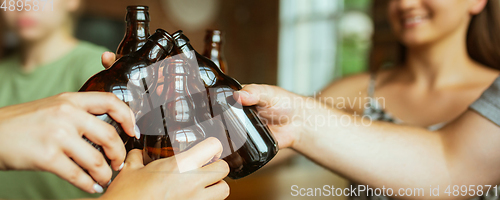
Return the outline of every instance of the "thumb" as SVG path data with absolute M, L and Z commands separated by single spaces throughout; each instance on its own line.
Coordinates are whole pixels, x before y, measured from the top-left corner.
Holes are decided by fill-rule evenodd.
M 143 162 L 143 158 L 142 151 L 137 149 L 134 149 L 129 152 L 125 161 L 124 169 L 137 169 L 143 167 L 144 167 Z
M 116 57 L 116 55 L 114 53 L 110 52 L 104 52 L 101 57 L 102 64 L 105 69 L 107 69 L 111 67 L 115 61 Z
M 189 171 L 200 168 L 206 164 L 214 160 L 218 159 L 221 155 L 223 150 L 222 145 L 218 139 L 211 137 L 201 142 L 190 149 L 182 153 L 175 156 L 178 166 L 178 168 L 181 173 L 184 172 Z

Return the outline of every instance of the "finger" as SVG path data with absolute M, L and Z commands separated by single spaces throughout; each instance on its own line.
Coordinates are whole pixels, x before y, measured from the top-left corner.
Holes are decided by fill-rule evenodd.
M 143 163 L 143 159 L 142 150 L 134 149 L 128 153 L 123 170 L 134 169 L 138 169 L 144 167 Z
M 104 52 L 101 57 L 102 64 L 105 69 L 107 69 L 111 67 L 115 61 L 116 59 L 116 55 L 114 53 L 110 52 Z
M 212 185 L 220 181 L 225 178 L 228 174 L 230 170 L 230 169 L 227 163 L 223 160 L 220 160 L 215 162 L 201 168 L 199 172 L 203 172 L 204 175 L 200 183 L 205 187 Z
M 46 171 L 53 173 L 77 187 L 89 193 L 102 193 L 102 187 L 96 183 L 94 181 L 91 177 L 87 174 L 78 166 L 74 162 L 64 155 L 61 154 L 58 159 L 54 160 L 49 164 L 53 167 Z
M 65 154 L 84 169 L 86 169 L 93 178 L 97 182 L 102 185 L 106 185 L 110 181 L 112 176 L 112 172 L 105 160 L 102 154 L 84 140 L 78 137 L 74 138 L 67 138 L 63 146 L 63 150 Z
M 262 107 L 270 107 L 273 105 L 272 98 L 276 96 L 277 91 L 277 87 L 267 85 L 263 85 L 251 84 L 246 86 L 241 89 L 241 90 L 236 92 L 237 95 L 241 104 L 245 106 L 249 106 L 256 105 Z
M 215 157 L 219 157 L 222 153 L 222 145 L 218 139 L 211 137 L 201 142 L 185 152 L 182 153 L 175 156 L 178 166 L 180 173 L 200 168 L 204 165 L 208 163 Z
M 229 196 L 230 192 L 230 188 L 228 184 L 223 180 L 221 180 L 221 181 L 209 187 L 208 187 L 204 190 L 203 191 L 200 197 L 200 198 L 214 200 L 218 200 L 225 199 Z
M 128 136 L 139 138 L 134 129 L 135 125 L 135 118 L 132 112 L 129 107 L 112 93 L 98 92 L 79 92 L 77 93 L 65 93 L 61 94 L 61 98 L 65 98 L 84 110 L 93 114 L 104 114 L 106 113 L 111 116 L 114 120 L 120 124 Z
M 73 123 L 79 132 L 89 140 L 96 144 L 101 146 L 105 152 L 106 156 L 111 162 L 112 168 L 118 171 L 125 159 L 126 151 L 122 140 L 116 131 L 114 127 L 108 124 L 92 115 L 77 109 L 72 113 L 74 117 L 71 118 Z M 83 142 L 85 141 L 78 138 Z M 90 145 L 87 146 L 91 147 Z

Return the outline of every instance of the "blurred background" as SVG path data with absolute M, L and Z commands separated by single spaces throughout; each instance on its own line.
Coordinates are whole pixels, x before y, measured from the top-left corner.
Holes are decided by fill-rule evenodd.
M 144 0 L 84 0 L 84 8 L 77 27 L 76 36 L 80 39 L 89 41 L 114 51 L 123 37 L 125 25 L 124 21 L 126 5 L 146 5 L 150 7 L 151 22 L 150 27 L 152 33 L 157 28 L 162 28 L 172 33 L 182 29 L 191 40 L 194 47 L 201 53 L 204 45 L 205 29 L 221 29 L 225 34 L 224 53 L 232 76 L 242 83 L 257 83 L 276 84 L 298 93 L 309 95 L 322 88 L 333 79 L 367 70 L 371 64 L 379 67 L 390 63 L 394 57 L 396 44 L 385 15 L 386 0 L 378 1 L 364 0 L 224 0 Z M 16 38 L 1 23 L 0 57 L 7 55 L 16 45 Z
M 278 85 L 294 92 L 305 95 L 311 95 L 319 91 L 334 79 L 381 67 L 390 66 L 396 56 L 398 47 L 386 18 L 386 0 L 375 1 L 367 0 L 210 0 L 84 0 L 84 7 L 76 31 L 77 38 L 103 46 L 114 52 L 124 35 L 126 6 L 131 5 L 148 5 L 151 18 L 150 28 L 151 32 L 158 28 L 164 29 L 171 33 L 181 29 L 190 38 L 195 49 L 202 53 L 204 45 L 204 37 L 206 29 L 218 29 L 223 31 L 225 35 L 224 53 L 227 61 L 230 75 L 242 83 L 261 83 Z M 309 199 L 305 197 L 294 197 L 290 195 L 292 185 L 303 187 L 323 187 L 323 185 L 333 185 L 337 187 L 345 187 L 347 182 L 338 176 L 300 157 L 266 168 L 241 180 L 227 180 L 231 185 L 231 195 L 229 199 Z M 16 36 L 6 29 L 3 20 L 0 20 L 0 59 L 16 49 L 17 41 Z M 326 197 L 323 199 L 344 199 L 345 197 Z

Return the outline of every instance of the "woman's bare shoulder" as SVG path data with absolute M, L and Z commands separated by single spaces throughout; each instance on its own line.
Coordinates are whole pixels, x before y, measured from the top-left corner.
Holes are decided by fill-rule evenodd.
M 490 85 L 500 74 L 500 70 L 477 63 L 475 63 L 477 67 L 475 69 L 477 70 L 475 70 L 470 73 L 469 74 L 471 79 L 469 84 L 468 85 L 472 87 L 477 87 L 477 86 L 481 87 L 485 87 Z
M 363 74 L 358 74 L 342 78 L 331 83 L 326 88 L 322 90 L 319 96 L 324 97 L 347 97 L 355 95 L 359 96 L 359 92 L 365 94 L 369 84 L 370 80 L 370 73 L 361 73 Z
M 493 80 L 497 78 L 500 74 L 500 70 L 498 69 L 493 68 L 485 66 L 482 66 L 482 67 L 484 71 L 485 76 L 488 76 L 488 78 L 493 79 Z
M 367 97 L 367 91 L 370 80 L 370 73 L 363 73 L 355 75 L 346 77 L 335 81 L 329 85 L 318 94 L 319 100 L 325 103 L 330 104 L 334 104 L 329 106 L 339 107 L 339 103 L 345 105 L 340 107 L 345 107 L 346 102 L 350 102 L 349 108 L 343 108 L 347 111 L 351 111 L 362 112 L 362 109 L 365 102 L 365 97 Z M 333 99 L 333 103 L 328 100 Z

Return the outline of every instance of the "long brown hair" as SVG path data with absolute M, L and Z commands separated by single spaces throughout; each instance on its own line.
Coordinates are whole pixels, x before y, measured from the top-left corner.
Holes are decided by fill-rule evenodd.
M 500 69 L 500 0 L 488 0 L 486 5 L 482 12 L 472 17 L 467 34 L 467 51 L 471 58 L 484 65 L 496 69 Z
M 485 7 L 480 13 L 472 17 L 468 29 L 466 40 L 468 55 L 474 60 L 488 67 L 500 70 L 500 0 L 487 0 Z M 393 45 L 388 45 L 387 40 L 383 41 L 376 38 L 389 38 L 387 37 L 382 37 L 381 34 L 388 34 L 387 30 L 390 26 L 386 14 L 383 15 L 384 21 L 382 22 L 380 12 L 377 16 L 377 12 L 382 11 L 379 9 L 374 9 L 375 30 L 374 37 L 374 43 L 371 55 L 370 71 L 375 71 L 388 62 L 392 63 L 392 66 L 399 66 L 404 63 L 406 55 L 406 47 L 400 43 L 396 41 L 395 37 L 391 37 L 394 41 Z M 380 7 L 382 2 L 386 3 L 389 1 L 380 1 L 376 4 Z M 385 4 L 385 8 L 387 8 L 387 4 Z M 377 25 L 381 25 L 381 27 L 377 27 Z M 387 46 L 393 46 L 388 48 Z

